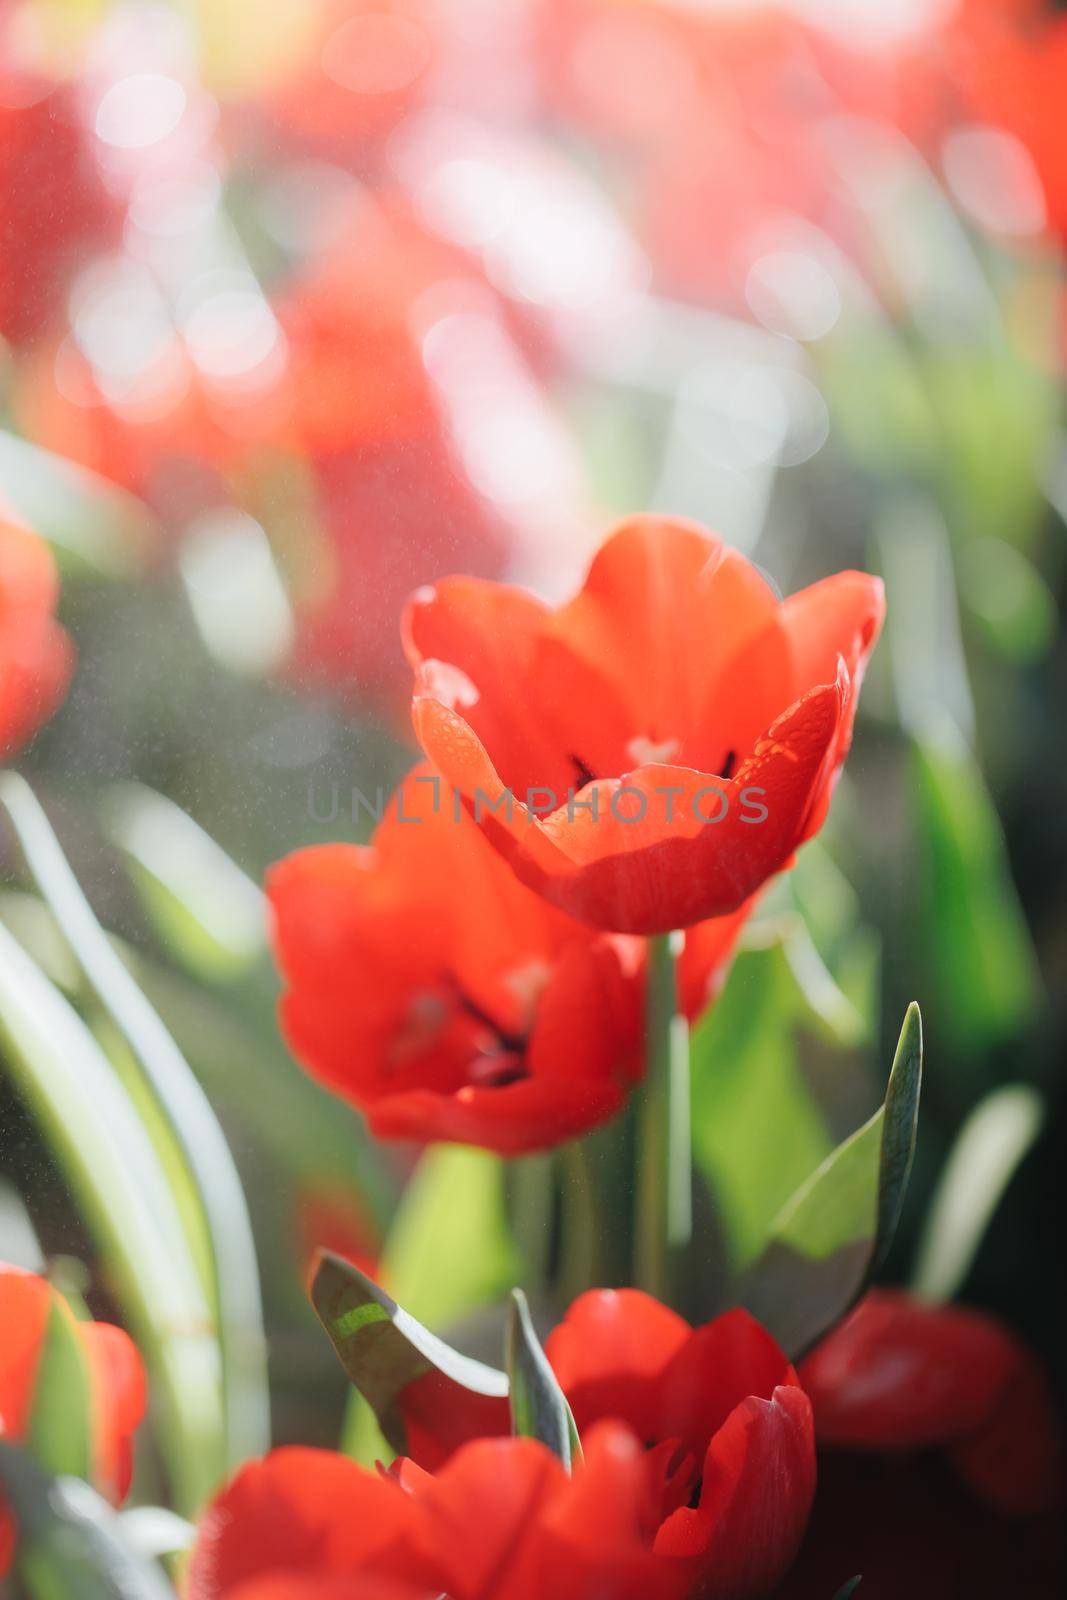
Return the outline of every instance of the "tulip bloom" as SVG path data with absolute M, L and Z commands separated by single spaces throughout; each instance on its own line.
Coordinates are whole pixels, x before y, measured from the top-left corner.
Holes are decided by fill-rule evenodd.
M 1044 1374 L 1030 1353 L 991 1316 L 961 1308 L 926 1306 L 897 1291 L 876 1290 L 802 1363 L 799 1374 L 813 1405 L 819 1450 L 819 1485 L 812 1521 L 800 1555 L 781 1591 L 781 1600 L 825 1600 L 858 1572 L 872 1600 L 954 1595 L 1052 1596 L 1063 1593 L 1064 1559 L 1059 1513 L 1063 1487 L 1061 1430 Z
M 53 616 L 59 587 L 55 565 L 49 548 L 34 532 L 3 517 L 0 507 L 0 759 L 11 754 L 47 719 L 64 695 L 73 667 L 73 647 Z
M 88 252 L 101 247 L 119 232 L 121 210 L 107 192 L 94 156 L 94 140 L 80 113 L 76 89 L 11 67 L 12 53 L 7 35 L 11 12 L 0 17 L 0 72 L 6 80 L 0 99 L 0 234 L 5 246 L 0 254 L 0 337 L 24 349 L 62 320 L 69 281 Z
M 347 1600 L 356 1593 L 368 1600 L 506 1600 L 585 1600 L 592 1594 L 600 1600 L 681 1600 L 684 1574 L 652 1553 L 648 1479 L 643 1451 L 625 1426 L 606 1424 L 592 1432 L 573 1478 L 541 1443 L 519 1438 L 483 1439 L 463 1447 L 436 1478 L 402 1460 L 388 1474 L 374 1475 L 341 1456 L 307 1449 L 283 1449 L 243 1469 L 203 1518 L 188 1571 L 186 1600 Z
M 0 1437 L 17 1444 L 31 1441 L 40 1368 L 48 1340 L 50 1318 L 54 1315 L 68 1318 L 82 1344 L 88 1370 L 91 1408 L 92 1478 L 96 1488 L 117 1506 L 128 1492 L 132 1471 L 132 1437 L 144 1413 L 146 1398 L 143 1368 L 136 1347 L 121 1329 L 104 1323 L 76 1322 L 62 1298 L 44 1278 L 0 1262 Z M 14 1534 L 4 1509 L 0 1506 L 0 1574 L 8 1566 Z
M 553 1146 L 607 1120 L 617 1112 L 642 1068 L 642 952 L 636 941 L 594 932 L 553 908 L 518 882 L 430 768 L 415 768 L 390 802 L 369 847 L 339 844 L 302 850 L 275 866 L 267 878 L 278 960 L 289 986 L 281 1004 L 282 1027 L 295 1054 L 315 1077 L 360 1106 L 377 1137 L 469 1142 L 511 1155 Z M 717 987 L 740 926 L 744 913 L 700 931 L 683 974 L 684 993 L 703 998 Z
M 655 1528 L 654 1551 L 684 1574 L 687 1592 L 712 1600 L 767 1594 L 790 1564 L 802 1539 L 815 1490 L 815 1449 L 811 1406 L 792 1367 L 773 1339 L 743 1310 L 732 1311 L 695 1330 L 681 1317 L 643 1292 L 594 1290 L 579 1297 L 544 1346 L 583 1439 L 608 1422 L 625 1423 L 645 1445 Z M 453 1398 L 434 1412 L 442 1388 L 429 1376 L 412 1383 L 399 1401 L 410 1448 L 420 1464 L 437 1467 L 480 1430 L 507 1428 L 506 1407 L 472 1397 L 465 1423 Z
M 415 595 L 405 618 L 407 649 L 416 674 L 413 714 L 418 740 L 491 842 L 525 883 L 568 914 L 605 929 L 650 935 L 736 911 L 820 827 L 850 741 L 860 683 L 884 613 L 881 581 L 861 573 L 841 572 L 780 603 L 762 575 L 741 555 L 690 522 L 643 515 L 623 522 L 599 552 L 578 596 L 555 611 L 523 590 L 457 577 Z
M 800 1378 L 813 1403 L 819 1444 L 832 1449 L 899 1454 L 933 1448 L 942 1449 L 971 1488 L 997 1510 L 1020 1515 L 1048 1510 L 1062 1493 L 1062 1438 L 1043 1370 L 1026 1349 L 993 1318 L 968 1309 L 925 1305 L 897 1291 L 870 1291 L 856 1311 L 803 1362 Z

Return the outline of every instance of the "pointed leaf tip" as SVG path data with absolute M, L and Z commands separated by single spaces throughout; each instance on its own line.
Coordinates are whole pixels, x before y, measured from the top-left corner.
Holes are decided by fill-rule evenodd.
M 889 1076 L 884 1104 L 865 1124 L 837 1146 L 787 1202 L 772 1225 L 764 1251 L 738 1285 L 738 1299 L 770 1330 L 794 1360 L 800 1359 L 860 1298 L 887 1252 L 897 1226 L 914 1153 L 922 1072 L 922 1035 L 920 1009 L 913 1003 L 907 1011 Z
M 907 1009 L 890 1072 L 885 1101 L 879 1164 L 877 1232 L 868 1274 L 868 1280 L 884 1260 L 896 1231 L 913 1162 L 922 1079 L 923 1057 L 922 1019 L 918 1004 L 912 1001 Z
M 389 1445 L 401 1455 L 408 1449 L 401 1402 L 408 1386 L 433 1371 L 466 1394 L 503 1399 L 508 1395 L 507 1375 L 457 1352 L 398 1305 L 382 1288 L 344 1258 L 323 1249 L 315 1259 L 310 1286 L 310 1299 L 350 1380 L 368 1402 Z
M 515 1435 L 537 1439 L 558 1456 L 568 1470 L 581 1458 L 581 1448 L 572 1413 L 534 1329 L 525 1294 L 517 1288 L 511 1292 L 509 1318 L 506 1337 L 506 1360 L 510 1389 L 512 1430 Z

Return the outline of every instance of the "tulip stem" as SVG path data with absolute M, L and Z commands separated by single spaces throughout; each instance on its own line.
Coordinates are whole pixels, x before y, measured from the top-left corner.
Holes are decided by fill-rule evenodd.
M 638 1110 L 634 1283 L 659 1298 L 669 1301 L 677 1262 L 692 1237 L 692 1215 L 689 1034 L 687 1020 L 678 1010 L 677 963 L 684 945 L 684 933 L 678 932 L 650 938 L 648 953 L 646 1045 L 647 1076 Z

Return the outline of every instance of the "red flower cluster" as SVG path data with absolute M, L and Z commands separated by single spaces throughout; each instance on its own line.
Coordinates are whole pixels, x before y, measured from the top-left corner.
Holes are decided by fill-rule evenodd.
M 358 1579 L 361 1594 L 423 1598 L 444 1592 L 453 1600 L 531 1600 L 543 1594 L 614 1600 L 692 1595 L 717 1600 L 765 1594 L 788 1566 L 801 1539 L 814 1489 L 814 1445 L 810 1406 L 781 1350 L 744 1312 L 733 1312 L 696 1331 L 665 1307 L 637 1292 L 593 1292 L 579 1299 L 547 1347 L 582 1434 L 584 1458 L 571 1477 L 542 1445 L 522 1438 L 471 1438 L 454 1449 L 433 1476 L 412 1461 L 397 1462 L 384 1481 L 329 1453 L 281 1451 L 241 1472 L 204 1519 L 189 1573 L 189 1600 L 261 1600 L 347 1594 Z
M 641 517 L 623 525 L 600 551 L 582 593 L 556 613 L 519 589 L 455 577 L 413 600 L 408 615 L 409 650 L 417 670 L 415 725 L 434 766 L 416 768 L 394 797 L 369 849 L 341 844 L 300 852 L 274 868 L 268 879 L 279 961 L 288 983 L 281 1023 L 296 1054 L 315 1075 L 359 1104 L 378 1136 L 468 1141 L 511 1155 L 560 1143 L 615 1115 L 642 1069 L 643 947 L 627 934 L 690 925 L 679 975 L 683 1007 L 694 1016 L 716 993 L 753 896 L 820 824 L 850 739 L 859 684 L 883 614 L 881 585 L 865 574 L 841 574 L 782 604 L 745 559 L 688 523 Z
M 740 1310 L 695 1330 L 657 1301 L 635 1291 L 594 1291 L 580 1297 L 545 1347 L 571 1406 L 586 1452 L 572 1479 L 540 1444 L 507 1436 L 507 1405 L 476 1402 L 461 1420 L 458 1408 L 428 1409 L 419 1379 L 400 1399 L 413 1460 L 400 1460 L 378 1477 L 328 1452 L 283 1450 L 241 1471 L 204 1518 L 190 1568 L 188 1600 L 291 1600 L 358 1593 L 407 1600 L 446 1594 L 453 1600 L 521 1600 L 538 1595 L 753 1597 L 774 1593 L 790 1600 L 825 1600 L 859 1571 L 877 1600 L 889 1600 L 906 1580 L 921 1594 L 951 1592 L 953 1580 L 975 1593 L 992 1592 L 966 1554 L 969 1540 L 1005 1577 L 1015 1571 L 1026 1593 L 1055 1593 L 1057 1562 L 1038 1516 L 1056 1507 L 1062 1495 L 1062 1441 L 1043 1375 L 1030 1355 L 989 1317 L 969 1311 L 924 1307 L 898 1293 L 876 1292 L 795 1372 L 769 1335 Z M 992 1539 L 971 1519 L 961 1540 L 958 1504 L 917 1465 L 915 1451 L 947 1448 L 981 1501 L 994 1510 Z M 941 1495 L 925 1508 L 906 1499 L 907 1520 L 894 1514 L 898 1490 L 914 1481 Z M 815 1436 L 822 1478 L 810 1530 L 804 1535 L 815 1487 Z M 1025 1526 L 1030 1560 L 1017 1558 L 1020 1526 Z M 891 1463 L 907 1451 L 906 1478 Z M 999 1522 L 1000 1514 L 1031 1519 L 1024 1524 Z
M 31 1440 L 39 1371 L 49 1331 L 49 1319 L 54 1316 L 66 1318 L 80 1340 L 88 1366 L 91 1405 L 92 1475 L 95 1486 L 118 1506 L 129 1489 L 132 1467 L 132 1437 L 144 1413 L 146 1400 L 144 1374 L 136 1348 L 121 1329 L 107 1324 L 75 1321 L 63 1298 L 42 1278 L 0 1262 L 0 1424 L 0 1437 L 16 1444 Z M 6 1512 L 0 1505 L 0 1575 L 6 1568 L 11 1556 L 13 1530 Z

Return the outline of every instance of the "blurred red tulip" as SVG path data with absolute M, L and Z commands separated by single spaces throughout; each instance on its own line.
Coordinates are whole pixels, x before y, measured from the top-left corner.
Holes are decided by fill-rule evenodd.
M 303 1277 L 309 1275 L 319 1250 L 327 1250 L 345 1259 L 369 1276 L 377 1277 L 377 1260 L 380 1247 L 380 1232 L 352 1192 L 337 1184 L 327 1186 L 307 1184 L 298 1194 L 295 1210 L 295 1249 Z
M 243 1469 L 205 1514 L 187 1576 L 187 1600 L 331 1600 L 358 1595 L 369 1600 L 431 1600 L 443 1592 L 455 1600 L 586 1600 L 593 1594 L 600 1600 L 672 1600 L 685 1594 L 683 1571 L 653 1555 L 647 1459 L 628 1429 L 607 1423 L 589 1434 L 583 1462 L 572 1477 L 545 1447 L 528 1439 L 481 1440 L 464 1447 L 436 1478 L 403 1461 L 380 1477 L 339 1456 L 303 1449 L 282 1450 Z
M 409 658 L 415 670 L 414 723 L 421 745 L 518 876 L 559 908 L 600 928 L 652 934 L 736 911 L 820 827 L 850 742 L 859 688 L 883 615 L 882 585 L 864 573 L 840 573 L 782 602 L 746 558 L 691 522 L 643 515 L 620 524 L 595 558 L 581 593 L 556 611 L 521 590 L 454 577 L 413 597 L 405 622 Z
M 745 292 L 749 272 L 789 223 L 814 222 L 844 247 L 859 248 L 854 226 L 838 199 L 820 134 L 828 117 L 856 110 L 874 114 L 892 105 L 890 67 L 874 54 L 849 48 L 846 31 L 820 32 L 779 7 L 696 7 L 666 0 L 638 7 L 615 0 L 544 0 L 540 40 L 545 92 L 550 108 L 616 150 L 628 173 L 635 230 L 651 261 L 658 291 L 747 315 Z
M 132 1437 L 145 1411 L 146 1397 L 144 1373 L 136 1347 L 122 1330 L 107 1324 L 75 1321 L 64 1300 L 45 1279 L 0 1262 L 0 1436 L 16 1444 L 24 1443 L 31 1434 L 40 1364 L 48 1336 L 49 1320 L 54 1314 L 68 1319 L 81 1341 L 88 1366 L 91 1404 L 92 1476 L 95 1487 L 117 1506 L 128 1492 L 132 1470 Z M 0 1506 L 0 1574 L 8 1566 L 15 1534 L 6 1512 Z
M 51 331 L 63 317 L 66 291 L 88 252 L 118 232 L 121 210 L 106 192 L 93 157 L 90 133 L 80 117 L 75 92 L 67 86 L 5 75 L 5 63 L 0 61 L 0 296 L 0 336 L 18 346 L 29 345 Z M 0 55 L 5 50 L 0 18 Z
M 52 712 L 63 698 L 73 669 L 74 653 L 69 638 L 53 617 L 59 584 L 51 552 L 43 540 L 23 526 L 0 514 L 0 759 L 17 750 Z
M 326 0 L 319 12 L 310 48 L 297 54 L 291 71 L 257 104 L 246 108 L 247 119 L 275 144 L 280 136 L 298 150 L 354 169 L 363 174 L 397 124 L 423 101 L 441 43 L 439 27 L 424 0 Z
M 985 1314 L 957 1307 L 928 1306 L 897 1291 L 875 1290 L 801 1365 L 801 1379 L 813 1403 L 819 1444 L 826 1447 L 892 1453 L 942 1448 L 972 1489 L 1000 1511 L 1022 1515 L 1049 1509 L 1063 1494 L 1062 1432 L 1054 1403 L 1040 1365 L 1009 1331 Z
M 964 1308 L 925 1306 L 899 1291 L 872 1290 L 856 1311 L 801 1364 L 801 1378 L 813 1405 L 819 1450 L 819 1485 L 811 1523 L 800 1556 L 781 1589 L 781 1600 L 825 1600 L 856 1574 L 862 1574 L 861 1592 L 875 1600 L 895 1600 L 903 1592 L 929 1600 L 949 1594 L 1051 1600 L 1062 1593 L 1065 1569 L 1060 1510 L 1063 1496 L 1062 1429 L 1043 1371 L 1030 1353 L 994 1318 Z
M 1062 111 L 1063 84 L 1067 67 L 1067 20 L 1059 9 L 1040 0 L 966 0 L 951 14 L 938 41 L 946 76 L 974 120 L 990 128 L 1013 135 L 1029 153 L 1041 183 L 1049 227 L 1063 238 L 1067 238 L 1067 138 Z

